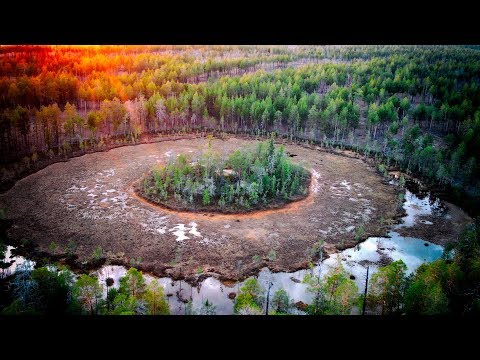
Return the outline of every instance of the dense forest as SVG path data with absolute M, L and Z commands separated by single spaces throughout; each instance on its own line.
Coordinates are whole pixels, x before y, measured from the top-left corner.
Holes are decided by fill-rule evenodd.
M 386 161 L 423 175 L 437 182 L 465 190 L 471 195 L 479 195 L 480 113 L 480 92 L 479 88 L 480 52 L 472 48 L 453 46 L 224 46 L 156 46 L 146 47 L 124 46 L 91 47 L 67 46 L 2 46 L 0 50 L 0 143 L 3 180 L 34 167 L 43 159 L 70 156 L 73 152 L 104 148 L 112 145 L 138 141 L 145 134 L 211 131 L 265 135 L 272 132 L 295 141 L 315 142 L 323 146 L 349 147 L 367 154 L 381 154 Z
M 211 141 L 208 142 L 206 150 L 193 162 L 186 154 L 181 154 L 165 166 L 156 166 L 143 181 L 142 194 L 150 200 L 154 202 L 167 205 L 176 209 L 183 209 L 221 211 L 225 212 L 234 211 L 242 211 L 279 205 L 307 194 L 309 174 L 307 170 L 298 165 L 291 162 L 285 152 L 283 145 L 276 150 L 272 139 L 257 144 L 255 149 L 240 149 L 231 154 L 226 159 L 222 159 L 222 155 L 212 150 Z

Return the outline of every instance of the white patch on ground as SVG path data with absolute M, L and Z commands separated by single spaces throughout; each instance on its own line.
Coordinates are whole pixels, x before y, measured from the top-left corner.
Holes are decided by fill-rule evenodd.
M 118 192 L 120 195 L 113 197 L 110 198 L 111 201 L 115 203 L 117 203 L 124 209 L 128 208 L 128 205 L 127 207 L 126 202 L 129 197 L 129 196 L 127 193 L 118 191 L 120 192 Z
M 73 193 L 80 191 L 84 192 L 87 188 L 88 187 L 78 187 L 75 185 L 72 186 L 66 190 Z
M 103 176 L 108 177 L 113 177 L 115 174 L 115 169 L 113 168 L 103 171 L 105 172 L 105 175 Z
M 197 237 L 202 237 L 202 236 L 200 232 L 198 232 L 197 228 L 197 224 L 195 222 L 192 222 L 188 224 L 192 227 L 191 228 L 189 231 L 190 234 L 192 234 Z
M 368 192 L 372 192 L 373 190 L 371 188 L 364 184 L 359 183 L 355 183 L 354 182 L 353 187 L 358 190 L 359 189 L 366 190 Z
M 341 185 L 347 189 L 349 191 L 351 190 L 351 186 L 348 181 L 344 180 L 339 184 Z
M 367 186 L 358 183 L 350 184 L 347 180 L 338 181 L 333 183 L 330 187 L 331 192 L 334 196 L 343 197 L 348 197 L 349 201 L 354 201 L 352 195 L 355 195 L 361 198 L 362 194 L 358 190 L 363 190 L 371 193 L 372 189 Z
M 185 228 L 185 224 L 177 224 L 176 226 L 168 230 L 171 232 L 176 236 L 176 241 L 179 242 L 185 240 L 190 238 L 185 235 L 186 231 L 189 230 L 186 226 Z
M 167 227 L 166 223 L 169 216 L 159 216 L 158 213 L 145 209 L 138 208 L 136 207 L 132 207 L 133 211 L 137 212 L 143 220 L 140 224 L 144 232 L 150 233 L 156 235 L 161 234 L 165 234 L 167 231 Z
M 203 239 L 198 242 L 201 244 L 206 245 L 210 245 L 215 244 L 215 242 L 208 238 L 204 237 Z
M 231 227 L 231 225 L 230 224 L 225 224 L 227 225 L 223 225 L 225 226 L 223 227 L 227 229 Z
M 313 177 L 312 178 L 312 190 L 314 193 L 318 193 L 318 190 L 319 192 L 321 186 L 319 181 L 321 178 L 321 176 L 319 172 L 312 168 L 311 170 L 312 172 Z
M 187 233 L 190 234 L 194 235 L 196 237 L 202 237 L 201 233 L 197 230 L 197 226 L 199 226 L 194 222 L 190 222 L 187 227 L 185 224 L 178 224 L 172 228 L 168 230 L 169 232 L 173 233 L 176 237 L 176 241 L 180 242 L 181 241 L 186 240 L 191 238 L 187 236 Z
M 329 227 L 326 229 L 328 230 L 318 229 L 318 233 L 319 232 L 324 235 L 326 235 L 330 233 L 332 229 L 333 228 Z
M 165 156 L 167 157 L 171 157 L 172 155 L 172 150 L 168 150 L 170 151 L 165 152 Z
M 219 246 L 223 246 L 231 240 L 231 238 L 224 234 L 223 235 L 212 238 L 202 237 L 202 239 L 198 240 L 198 243 L 203 245 L 210 246 L 214 246 L 218 248 Z
M 343 197 L 349 195 L 344 193 L 344 188 L 337 186 L 336 187 L 334 182 L 334 185 L 331 185 L 330 188 L 331 191 L 333 196 Z

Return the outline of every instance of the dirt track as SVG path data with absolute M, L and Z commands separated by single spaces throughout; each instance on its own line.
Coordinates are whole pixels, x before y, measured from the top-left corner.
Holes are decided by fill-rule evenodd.
M 312 248 L 319 239 L 326 239 L 328 251 L 354 245 L 354 228 L 362 223 L 367 235 L 382 235 L 386 232 L 389 222 L 398 215 L 395 187 L 386 184 L 376 172 L 360 160 L 307 149 L 299 146 L 287 145 L 286 150 L 296 155 L 293 159 L 312 171 L 313 177 L 310 195 L 304 200 L 290 204 L 282 209 L 243 215 L 228 215 L 192 213 L 177 213 L 156 207 L 135 196 L 132 185 L 157 162 L 162 162 L 183 152 L 195 154 L 207 142 L 203 139 L 164 142 L 124 147 L 71 159 L 67 162 L 54 164 L 18 182 L 11 190 L 0 196 L 0 206 L 8 209 L 7 217 L 15 221 L 9 235 L 14 239 L 30 239 L 45 252 L 52 241 L 59 245 L 58 253 L 65 252 L 68 243 L 74 241 L 81 261 L 89 259 L 96 247 L 101 246 L 108 260 L 128 265 L 132 259 L 142 258 L 139 268 L 157 275 L 188 276 L 201 271 L 220 274 L 222 278 L 242 277 L 268 265 L 272 270 L 292 270 L 307 266 L 312 259 Z M 249 141 L 232 138 L 228 140 L 214 140 L 213 147 L 228 154 Z

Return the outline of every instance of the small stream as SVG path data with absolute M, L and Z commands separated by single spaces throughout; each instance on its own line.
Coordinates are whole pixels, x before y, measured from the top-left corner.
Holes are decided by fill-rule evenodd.
M 401 223 L 397 225 L 389 232 L 387 237 L 371 237 L 354 247 L 345 250 L 331 256 L 313 268 L 289 273 L 285 272 L 272 273 L 268 268 L 262 268 L 258 275 L 258 279 L 264 288 L 268 288 L 268 283 L 272 282 L 270 293 L 272 297 L 277 289 L 284 288 L 293 302 L 301 301 L 308 304 L 312 299 L 312 294 L 307 291 L 307 286 L 301 283 L 305 275 L 310 272 L 324 276 L 339 260 L 357 285 L 360 293 L 364 290 L 367 266 L 370 276 L 377 271 L 379 267 L 392 261 L 403 260 L 407 266 L 407 272 L 412 274 L 422 263 L 434 261 L 442 256 L 443 247 L 417 238 L 405 237 L 400 236 L 395 230 L 401 227 L 411 227 L 420 222 L 427 225 L 428 222 L 417 217 L 425 215 L 440 216 L 444 210 L 439 199 L 432 199 L 429 193 L 423 199 L 406 189 L 404 207 L 406 214 Z M 156 279 L 164 288 L 170 308 L 171 313 L 177 315 L 186 314 L 186 301 L 191 300 L 195 311 L 199 309 L 204 301 L 208 300 L 215 305 L 217 314 L 222 315 L 233 314 L 234 300 L 229 298 L 229 293 L 237 293 L 243 282 L 238 282 L 230 287 L 223 284 L 216 278 L 209 277 L 194 287 L 183 281 L 173 281 L 168 276 Z M 125 275 L 127 269 L 123 266 L 107 265 L 94 272 L 98 277 L 100 283 L 105 284 L 105 280 L 109 277 L 114 279 L 113 287 L 118 288 L 120 278 Z M 20 256 L 10 256 L 13 247 L 9 246 L 6 253 L 5 261 L 14 261 L 10 267 L 0 271 L 0 276 L 14 273 L 18 266 L 28 260 Z M 150 282 L 156 277 L 145 275 L 146 283 Z M 35 262 L 29 262 L 28 266 L 33 268 Z M 302 311 L 294 310 L 299 315 Z

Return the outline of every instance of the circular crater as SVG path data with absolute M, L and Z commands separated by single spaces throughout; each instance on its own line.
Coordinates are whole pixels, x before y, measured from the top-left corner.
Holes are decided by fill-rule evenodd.
M 316 246 L 319 240 L 325 240 L 325 251 L 330 252 L 356 244 L 360 226 L 364 236 L 384 234 L 391 219 L 397 216 L 398 203 L 395 188 L 385 183 L 375 170 L 359 159 L 336 155 L 318 149 L 288 144 L 284 146 L 290 160 L 308 170 L 310 177 L 309 191 L 303 199 L 286 204 L 281 207 L 230 214 L 195 211 L 176 211 L 152 204 L 137 195 L 132 184 L 138 182 L 140 174 L 147 174 L 152 168 L 173 161 L 179 154 L 198 154 L 208 145 L 208 139 L 186 139 L 122 147 L 105 152 L 94 153 L 52 165 L 17 182 L 13 188 L 0 196 L 0 206 L 7 209 L 7 219 L 14 221 L 8 235 L 15 240 L 27 239 L 41 251 L 49 252 L 51 243 L 56 243 L 56 255 L 75 250 L 79 263 L 91 259 L 95 250 L 100 246 L 107 262 L 129 266 L 134 263 L 137 268 L 160 276 L 193 277 L 201 267 L 209 275 L 218 275 L 221 279 L 243 277 L 255 273 L 261 268 L 267 266 L 274 271 L 290 271 L 307 267 L 317 253 Z M 233 138 L 211 141 L 212 149 L 225 157 L 246 146 L 256 146 L 258 141 Z

